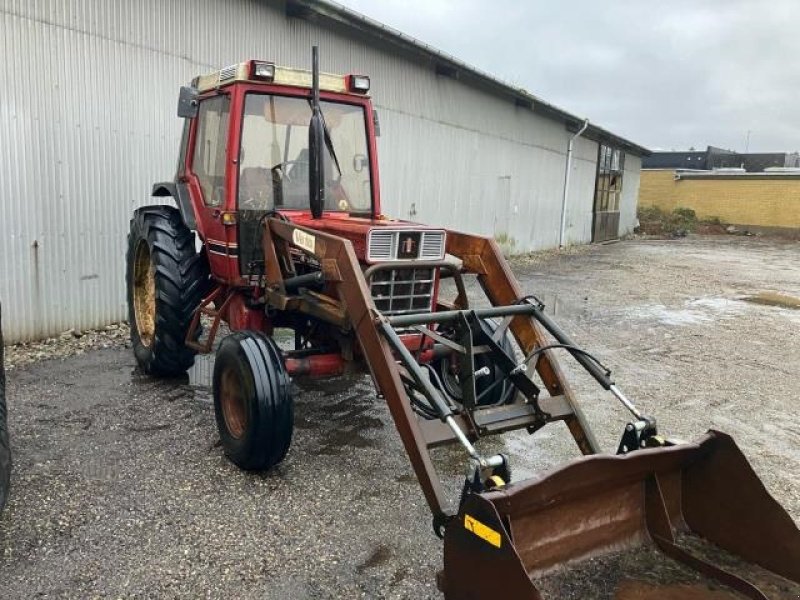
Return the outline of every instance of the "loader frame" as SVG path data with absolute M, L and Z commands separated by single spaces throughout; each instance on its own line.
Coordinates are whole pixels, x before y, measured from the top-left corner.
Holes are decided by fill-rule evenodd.
M 404 380 L 413 380 L 435 407 L 437 392 L 425 383 L 419 371 L 419 351 L 426 345 L 418 344 L 416 358 L 395 329 L 412 327 L 420 336 L 443 341 L 435 332 L 421 326 L 471 317 L 493 317 L 507 320 L 498 330 L 501 335 L 508 326 L 524 354 L 546 346 L 544 330 L 532 316 L 538 307 L 528 304 L 518 304 L 522 295 L 496 243 L 490 239 L 451 231 L 447 233 L 447 253 L 461 261 L 463 266 L 459 270 L 444 262 L 437 265 L 454 278 L 459 292 L 454 305 L 439 304 L 440 312 L 390 317 L 384 317 L 376 308 L 352 245 L 348 240 L 302 227 L 280 219 L 267 219 L 264 228 L 264 246 L 266 254 L 268 299 L 273 306 L 294 309 L 339 325 L 343 314 L 359 343 L 377 389 L 388 406 L 434 519 L 437 533 L 454 514 L 430 456 L 430 449 L 445 444 L 472 442 L 481 437 L 521 429 L 532 432 L 553 421 L 565 421 L 583 455 L 599 452 L 599 446 L 551 350 L 544 350 L 537 358 L 535 368 L 546 388 L 546 396 L 536 396 L 493 408 L 479 408 L 467 403 L 461 415 L 444 410 L 439 419 L 420 419 L 412 409 Z M 320 262 L 324 282 L 336 284 L 337 297 L 318 297 L 315 303 L 303 302 L 300 297 L 285 293 L 286 280 L 278 265 L 285 264 L 289 256 L 279 257 L 293 242 L 297 230 L 315 239 L 314 251 L 301 248 Z M 494 309 L 470 309 L 461 273 L 475 274 Z M 476 348 L 460 348 L 460 354 L 471 362 Z M 532 386 L 534 382 L 521 370 L 518 374 Z M 449 415 L 455 427 L 446 422 Z

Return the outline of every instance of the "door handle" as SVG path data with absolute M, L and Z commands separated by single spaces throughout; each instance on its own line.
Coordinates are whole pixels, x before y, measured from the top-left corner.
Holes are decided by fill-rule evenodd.
M 221 211 L 219 209 L 215 209 L 212 213 L 212 217 L 215 219 L 219 219 L 221 215 Z

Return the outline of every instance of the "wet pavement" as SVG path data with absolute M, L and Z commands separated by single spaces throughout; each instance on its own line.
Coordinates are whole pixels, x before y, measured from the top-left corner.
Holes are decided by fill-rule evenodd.
M 365 376 L 304 383 L 296 396 L 295 435 L 287 460 L 269 474 L 242 473 L 225 459 L 219 445 L 207 383 L 211 362 L 199 366 L 188 380 L 152 380 L 136 372 L 130 350 L 114 346 L 59 360 L 44 360 L 9 372 L 9 408 L 15 457 L 12 496 L 0 523 L 0 597 L 355 598 L 436 598 L 435 573 L 441 564 L 441 543 L 432 533 L 429 513 L 388 413 Z M 691 238 L 674 241 L 633 241 L 514 262 L 525 292 L 539 294 L 574 337 L 614 369 L 617 382 L 646 412 L 657 416 L 662 430 L 688 440 L 714 426 L 733 435 L 773 494 L 779 497 L 797 521 L 800 515 L 800 311 L 783 304 L 747 301 L 763 293 L 800 298 L 800 244 L 753 238 Z M 565 428 L 557 423 L 533 435 L 515 434 L 486 446 L 511 453 L 516 478 L 538 473 L 578 454 Z M 616 446 L 626 415 L 586 377 L 562 360 L 602 443 L 610 450 Z M 455 500 L 463 463 L 458 449 L 440 449 L 434 454 Z M 633 598 L 639 584 L 623 582 Z

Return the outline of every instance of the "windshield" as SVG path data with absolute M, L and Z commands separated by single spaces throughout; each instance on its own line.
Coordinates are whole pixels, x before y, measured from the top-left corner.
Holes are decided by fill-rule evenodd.
M 238 220 L 240 270 L 244 276 L 258 276 L 264 272 L 261 224 L 268 211 L 279 209 L 309 209 L 309 169 L 308 128 L 311 117 L 311 108 L 308 98 L 249 93 L 246 97 L 239 156 Z M 372 201 L 365 114 L 362 106 L 322 101 L 320 105 L 335 154 L 335 161 L 326 145 L 322 145 L 325 180 L 323 210 L 371 214 Z
M 246 96 L 240 153 L 239 210 L 309 209 L 309 170 L 308 127 L 311 116 L 311 108 L 307 98 L 277 96 L 250 93 Z M 320 104 L 339 166 L 324 145 L 323 154 L 325 181 L 324 211 L 371 212 L 371 178 L 369 168 L 365 110 L 360 106 L 323 101 Z

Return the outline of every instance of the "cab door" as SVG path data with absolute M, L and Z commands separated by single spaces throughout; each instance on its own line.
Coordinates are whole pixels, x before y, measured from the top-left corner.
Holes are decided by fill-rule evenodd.
M 231 281 L 237 277 L 238 246 L 235 235 L 236 228 L 222 224 L 222 214 L 226 210 L 228 187 L 226 177 L 229 149 L 230 112 L 231 102 L 229 94 L 220 94 L 200 100 L 196 121 L 191 155 L 187 170 L 190 192 L 196 201 L 195 206 L 199 207 L 200 219 L 198 230 L 205 244 L 212 272 L 218 278 Z

